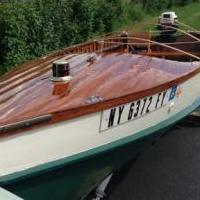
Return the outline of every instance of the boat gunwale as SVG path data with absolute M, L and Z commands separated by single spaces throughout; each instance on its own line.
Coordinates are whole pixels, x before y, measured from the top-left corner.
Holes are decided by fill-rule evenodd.
M 100 146 L 93 149 L 89 150 L 70 156 L 60 159 L 43 164 L 24 170 L 1 176 L 0 177 L 0 184 L 3 186 L 27 179 L 46 173 L 53 170 L 57 170 L 63 167 L 74 164 L 81 161 L 88 159 L 94 156 L 102 153 L 108 150 L 112 150 L 113 149 L 122 147 L 122 146 L 132 142 L 135 142 L 144 138 L 144 137 L 148 137 L 155 133 L 155 131 L 159 131 L 166 128 L 171 126 L 178 121 L 179 121 L 185 116 L 192 111 L 198 106 L 200 102 L 200 98 L 199 98 L 193 102 L 189 107 L 184 109 L 184 110 L 177 113 L 168 119 L 158 124 L 146 129 L 141 131 L 136 134 L 131 135 L 119 140 Z M 151 129 L 155 130 L 153 131 L 147 131 Z M 176 118 L 176 122 L 172 122 L 175 120 Z
M 34 128 L 38 128 L 42 126 L 49 125 L 72 119 L 78 117 L 93 113 L 98 112 L 130 102 L 144 97 L 149 96 L 167 89 L 173 86 L 181 83 L 189 79 L 193 76 L 200 72 L 200 66 L 195 69 L 171 81 L 161 84 L 157 86 L 136 92 L 127 94 L 122 96 L 109 99 L 93 103 L 95 104 L 86 104 L 73 108 L 66 109 L 60 110 L 54 112 L 44 113 L 43 115 L 51 115 L 52 117 L 50 121 L 37 125 L 32 125 L 28 127 L 23 128 L 16 131 L 1 132 L 1 128 L 0 131 L 0 137 L 5 136 L 23 131 L 27 131 Z M 137 37 L 120 37 L 122 36 L 114 37 L 112 35 L 105 38 L 99 39 L 90 40 L 83 43 L 78 44 L 55 51 L 37 59 L 23 63 L 18 69 L 12 70 L 7 73 L 0 78 L 1 81 L 5 80 L 10 77 L 14 75 L 20 74 L 20 72 L 29 69 L 33 68 L 38 62 L 38 65 L 42 65 L 50 59 L 62 56 L 75 54 L 80 53 L 80 54 L 89 53 L 93 53 L 87 50 L 91 50 L 89 45 L 93 45 L 93 52 L 104 53 L 108 48 L 112 49 L 115 45 L 111 45 L 109 48 L 106 46 L 102 48 L 101 44 L 105 45 L 107 41 L 114 39 L 114 40 L 122 40 L 130 38 L 139 40 Z M 39 116 L 34 116 L 31 118 L 26 119 L 22 118 L 23 119 L 12 124 L 12 120 L 9 124 L 9 120 L 3 122 L 0 128 L 7 125 L 11 125 L 42 116 L 42 115 Z M 154 45 L 159 45 L 159 43 L 149 39 Z M 95 44 L 99 45 L 95 52 Z M 146 40 L 141 37 L 141 41 Z M 80 49 L 84 52 L 79 52 Z M 121 44 L 122 47 L 125 44 Z M 147 56 L 151 57 L 153 56 L 146 55 Z M 146 56 L 142 54 L 140 54 L 144 56 Z
M 127 37 L 123 37 L 118 34 L 117 36 L 113 35 L 109 35 L 104 37 L 104 38 L 95 38 L 82 43 L 75 44 L 71 46 L 70 46 L 57 50 L 51 52 L 36 59 L 29 60 L 24 63 L 20 65 L 18 65 L 18 68 L 12 68 L 7 72 L 1 76 L 0 77 L 0 81 L 2 81 L 8 78 L 9 78 L 9 76 L 15 75 L 21 72 L 21 70 L 30 69 L 28 68 L 34 67 L 35 64 L 41 65 L 45 62 L 52 58 L 52 59 L 58 56 L 63 56 L 65 55 L 74 53 L 73 51 L 80 48 L 80 49 L 88 46 L 94 44 L 100 44 L 101 46 L 101 42 L 106 43 L 105 41 L 114 40 L 134 39 L 139 40 L 139 39 L 142 41 L 147 40 L 150 41 L 144 43 L 147 45 L 149 45 L 149 43 L 151 43 L 152 46 L 156 45 L 161 46 L 164 44 L 168 46 L 168 48 L 170 48 L 172 44 L 180 44 L 180 42 L 175 42 L 171 43 L 169 42 L 163 43 L 157 42 L 153 40 L 150 39 L 146 39 L 146 37 L 148 38 L 148 35 L 144 35 L 144 37 L 135 37 L 134 34 Z M 181 44 L 185 43 L 188 44 L 200 43 L 199 39 L 198 41 L 192 40 L 194 41 L 185 41 L 181 42 Z M 102 50 L 101 48 L 97 51 L 94 52 L 100 53 L 104 52 L 108 50 L 107 48 L 103 48 Z M 91 52 L 86 52 L 82 51 L 84 52 L 76 52 L 79 53 L 93 53 Z M 114 46 L 111 45 L 110 49 L 112 49 Z M 120 44 L 120 46 L 123 46 L 125 44 Z M 118 44 L 118 42 L 115 42 L 115 44 Z M 142 44 L 141 42 L 139 43 Z
M 18 134 L 22 133 L 24 131 L 28 131 L 46 126 L 51 125 L 76 118 L 91 114 L 115 107 L 146 97 L 163 91 L 168 89 L 175 85 L 181 84 L 194 76 L 199 73 L 200 73 L 200 67 L 176 79 L 166 83 L 159 85 L 155 87 L 140 91 L 128 94 L 123 96 L 101 101 L 96 103 L 91 104 L 87 104 L 77 107 L 69 109 L 59 110 L 55 112 L 45 113 L 43 114 L 46 115 L 51 115 L 51 119 L 49 121 L 42 123 L 34 124 L 30 126 L 25 126 L 16 130 L 10 130 L 1 132 L 1 127 L 9 125 L 14 126 L 14 125 L 23 121 L 25 122 L 38 117 L 42 117 L 43 115 L 38 116 L 34 116 L 31 118 L 21 120 L 14 123 L 9 123 L 0 125 L 0 138 Z

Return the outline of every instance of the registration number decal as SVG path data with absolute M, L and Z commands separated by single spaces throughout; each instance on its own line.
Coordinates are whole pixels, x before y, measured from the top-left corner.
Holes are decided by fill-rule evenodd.
M 174 86 L 174 87 L 151 96 L 148 96 L 130 103 L 122 105 L 103 111 L 102 114 L 101 120 L 100 131 L 103 131 L 114 127 L 127 122 L 141 117 L 160 108 L 165 106 L 167 103 L 175 98 L 177 89 L 177 86 Z

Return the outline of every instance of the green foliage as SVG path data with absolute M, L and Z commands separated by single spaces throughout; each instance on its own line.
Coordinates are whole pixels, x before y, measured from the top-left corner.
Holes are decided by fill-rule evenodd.
M 35 58 L 54 50 L 62 48 L 66 46 L 84 41 L 94 36 L 113 31 L 113 29 L 119 29 L 119 27 L 132 25 L 134 21 L 139 21 L 141 20 L 150 13 L 159 12 L 164 9 L 167 9 L 174 5 L 183 6 L 193 1 L 199 1 L 197 0 L 34 0 L 22 3 L 26 1 L 17 2 L 17 0 L 11 0 L 10 3 L 0 3 L 0 74 L 5 72 L 11 68 L 27 60 Z
M 143 7 L 144 9 L 150 12 L 156 12 L 156 11 L 164 9 L 169 8 L 172 6 L 174 1 L 172 0 L 144 0 L 142 1 Z
M 183 6 L 187 5 L 187 4 L 192 2 L 194 0 L 175 0 L 175 4 L 178 5 Z
M 9 8 L 6 13 L 6 18 L 4 21 L 5 31 L 5 35 L 2 42 L 6 52 L 5 55 L 5 61 L 9 67 L 10 66 L 11 66 L 19 63 L 24 61 L 29 58 L 28 53 L 28 46 L 27 42 L 28 36 L 28 29 L 26 17 L 27 10 L 26 6 L 23 5 L 25 4 L 20 4 L 20 6 L 16 7 L 15 4 L 11 4 L 10 10 Z
M 23 3 L 8 3 L 0 4 L 0 66 L 0 73 L 5 72 L 10 68 L 15 66 L 29 59 L 40 56 L 54 50 L 62 48 L 65 46 L 86 40 L 94 35 L 96 35 L 111 31 L 112 29 L 113 20 L 119 15 L 120 5 L 121 1 L 119 0 L 73 0 L 34 0 L 33 2 Z
M 145 14 L 141 4 L 136 2 L 132 0 L 133 1 L 123 1 L 122 3 L 122 7 L 120 11 L 121 13 L 121 17 L 115 22 L 114 23 L 114 29 L 120 29 L 122 26 L 123 28 L 130 27 L 133 23 L 135 21 L 140 21 L 144 18 Z

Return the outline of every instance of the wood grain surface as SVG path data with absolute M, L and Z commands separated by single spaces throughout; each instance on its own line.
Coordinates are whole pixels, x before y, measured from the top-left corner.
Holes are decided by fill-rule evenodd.
M 151 95 L 164 90 L 172 86 L 180 83 L 200 72 L 200 62 L 181 62 L 141 55 L 137 55 L 120 51 L 118 52 L 111 52 L 99 53 L 96 60 L 92 63 L 87 61 L 91 53 L 76 53 L 70 54 L 60 53 L 41 58 L 35 61 L 31 61 L 20 67 L 16 70 L 13 70 L 0 78 L 0 126 L 12 124 L 37 117 L 50 114 L 52 117 L 49 121 L 43 124 L 48 124 L 70 119 L 87 114 L 104 110 L 105 109 L 132 101 L 145 96 Z M 52 62 L 60 59 L 67 60 L 70 64 L 70 68 L 72 79 L 68 84 L 64 83 L 58 83 L 50 81 Z

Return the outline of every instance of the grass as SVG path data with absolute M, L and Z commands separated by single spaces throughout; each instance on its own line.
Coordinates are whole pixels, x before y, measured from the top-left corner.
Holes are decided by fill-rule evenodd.
M 178 14 L 179 18 L 180 21 L 186 24 L 191 26 L 192 27 L 198 29 L 196 30 L 200 30 L 200 14 L 199 10 L 200 6 L 200 2 L 195 2 L 197 3 L 192 3 L 187 6 L 174 8 L 174 11 Z
M 175 11 L 178 16 L 179 20 L 179 21 L 192 27 L 198 30 L 200 30 L 200 14 L 199 10 L 200 6 L 200 2 L 196 2 L 182 7 L 172 7 L 171 9 L 167 10 L 160 11 L 156 13 L 152 14 L 146 13 L 145 14 L 139 6 L 136 10 L 136 14 L 140 13 L 139 14 L 141 18 L 138 22 L 136 18 L 136 20 L 129 15 L 130 16 L 124 16 L 122 20 L 116 24 L 115 25 L 115 30 L 121 30 L 125 29 L 136 32 L 145 32 L 153 29 L 154 28 L 156 23 L 157 23 L 158 17 L 163 11 Z M 128 4 L 127 2 L 127 6 L 128 8 Z M 131 7 L 128 9 L 132 9 Z

